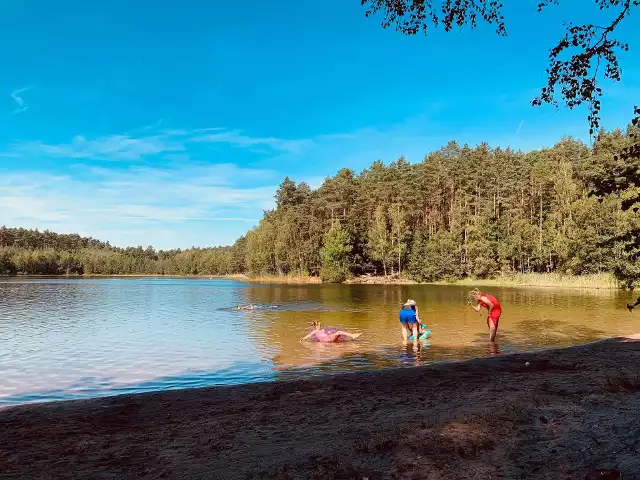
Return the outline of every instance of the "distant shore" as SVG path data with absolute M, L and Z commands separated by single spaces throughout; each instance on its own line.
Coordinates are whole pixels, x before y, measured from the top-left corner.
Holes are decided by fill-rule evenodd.
M 365 275 L 351 278 L 343 282 L 347 284 L 368 285 L 444 285 L 506 287 L 531 287 L 614 290 L 622 288 L 620 284 L 611 274 L 582 275 L 580 276 L 564 275 L 552 273 L 548 274 L 521 274 L 505 275 L 500 277 L 488 279 L 475 279 L 469 278 L 435 282 L 418 282 L 405 277 Z M 310 284 L 322 283 L 320 277 L 304 276 L 267 276 L 231 275 L 224 278 L 233 278 L 250 282 L 263 283 Z
M 0 411 L 0 424 L 4 447 L 0 462 L 3 479 L 88 478 L 256 479 L 409 478 L 441 479 L 520 478 L 596 478 L 599 471 L 606 468 L 618 471 L 626 478 L 638 478 L 640 466 L 640 377 L 640 336 L 607 340 L 569 348 L 498 356 L 459 362 L 444 362 L 429 366 L 337 375 L 303 380 L 164 392 L 6 408 Z
M 508 275 L 487 279 L 476 279 L 470 278 L 433 282 L 418 282 L 405 277 L 364 275 L 348 279 L 343 284 L 372 285 L 450 285 L 488 287 L 531 287 L 616 290 L 621 288 L 621 284 L 610 274 L 581 275 L 577 276 L 552 273 L 548 274 L 529 273 Z M 29 275 L 24 277 L 75 278 L 143 278 L 152 277 L 232 279 L 254 283 L 290 284 L 294 285 L 317 284 L 322 283 L 320 277 L 300 275 L 254 275 L 240 274 L 218 275 L 174 275 L 152 274 L 87 274 L 63 276 Z

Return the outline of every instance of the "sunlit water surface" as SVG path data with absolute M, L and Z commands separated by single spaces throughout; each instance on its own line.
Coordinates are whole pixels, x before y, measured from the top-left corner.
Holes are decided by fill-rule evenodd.
M 0 407 L 13 404 L 159 390 L 264 381 L 346 371 L 421 365 L 437 361 L 468 358 L 554 346 L 566 346 L 640 331 L 639 317 L 624 308 L 631 296 L 622 292 L 538 289 L 493 288 L 489 291 L 501 300 L 503 311 L 496 349 L 488 344 L 485 318 L 467 306 L 467 288 L 452 286 L 307 285 L 258 285 L 222 279 L 140 278 L 63 279 L 32 278 L 0 279 Z M 404 346 L 396 313 L 406 298 L 414 298 L 433 335 L 429 340 Z M 338 344 L 299 343 L 315 319 L 326 325 L 364 334 L 357 342 Z M 278 305 L 277 309 L 234 311 L 232 307 L 245 304 Z

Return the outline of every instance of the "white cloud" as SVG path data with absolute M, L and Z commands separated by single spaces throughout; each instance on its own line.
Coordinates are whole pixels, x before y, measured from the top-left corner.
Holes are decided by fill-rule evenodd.
M 14 155 L 18 154 L 23 157 L 38 156 L 72 159 L 82 158 L 100 160 L 124 160 L 129 161 L 142 159 L 142 157 L 154 155 L 164 152 L 184 151 L 184 145 L 180 142 L 172 142 L 170 137 L 160 136 L 150 136 L 139 138 L 133 138 L 126 135 L 114 135 L 99 137 L 95 139 L 89 140 L 83 136 L 79 135 L 74 137 L 70 143 L 62 144 L 47 144 L 38 141 L 14 144 L 8 153 Z
M 169 129 L 150 135 L 136 135 L 130 133 L 107 135 L 89 139 L 83 135 L 76 135 L 69 143 L 50 144 L 39 141 L 30 141 L 13 144 L 3 151 L 0 156 L 15 158 L 27 158 L 44 156 L 65 159 L 89 159 L 105 161 L 136 161 L 161 154 L 177 156 L 188 150 L 190 144 L 225 144 L 240 148 L 267 147 L 273 152 L 299 154 L 315 146 L 314 139 L 282 139 L 271 137 L 251 137 L 238 131 L 228 130 L 220 127 L 186 130 Z M 141 129 L 147 131 L 154 126 Z
M 194 141 L 208 143 L 226 143 L 242 147 L 263 146 L 267 146 L 273 150 L 288 153 L 298 154 L 307 149 L 312 148 L 315 144 L 314 140 L 310 139 L 287 140 L 271 137 L 253 137 L 245 135 L 240 131 L 225 131 L 221 132 L 194 137 Z
M 188 165 L 172 171 L 149 168 L 131 168 L 120 170 L 76 165 L 68 175 L 50 175 L 32 172 L 0 171 L 0 207 L 2 224 L 52 230 L 60 232 L 74 232 L 102 239 L 116 245 L 149 244 L 162 248 L 189 247 L 195 244 L 203 246 L 230 243 L 259 221 L 263 209 L 272 207 L 276 185 L 241 188 L 232 176 L 254 176 L 258 172 L 229 165 L 216 166 Z
M 28 87 L 23 87 L 25 88 L 18 89 L 12 92 L 10 95 L 15 102 L 16 102 L 17 106 L 16 110 L 14 110 L 13 114 L 21 113 L 27 110 L 29 108 L 25 104 L 24 99 L 19 95 L 31 89 Z

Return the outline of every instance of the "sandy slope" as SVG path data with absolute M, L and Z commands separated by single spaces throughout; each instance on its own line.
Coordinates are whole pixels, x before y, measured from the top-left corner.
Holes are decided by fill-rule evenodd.
M 0 478 L 7 479 L 89 478 L 94 479 L 178 478 L 182 479 L 289 478 L 416 478 L 435 479 L 546 478 L 550 479 L 617 478 L 593 475 L 598 467 L 621 470 L 626 480 L 640 477 L 640 381 L 635 377 L 640 370 L 640 339 L 615 339 L 579 347 L 536 353 L 508 355 L 463 362 L 380 372 L 363 372 L 314 380 L 168 392 L 10 408 L 0 411 Z

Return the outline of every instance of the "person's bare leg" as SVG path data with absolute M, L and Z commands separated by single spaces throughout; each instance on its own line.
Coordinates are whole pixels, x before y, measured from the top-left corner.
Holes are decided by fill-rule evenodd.
M 497 327 L 491 318 L 488 320 L 489 326 L 489 341 L 491 342 L 495 342 L 495 339 L 497 331 Z
M 348 332 L 342 331 L 337 332 L 338 335 L 343 335 L 348 337 L 352 339 L 355 339 L 362 335 L 362 333 L 358 333 L 352 334 Z
M 408 328 L 406 324 L 402 322 L 401 326 L 402 330 L 402 334 L 404 343 L 407 343 L 408 341 Z
M 414 339 L 414 340 L 418 340 L 419 336 L 419 327 L 417 322 L 412 325 L 412 331 Z
M 332 341 L 335 341 L 339 336 L 343 335 L 352 339 L 355 339 L 362 335 L 362 333 L 351 334 L 351 333 L 343 331 L 337 331 L 330 336 Z

